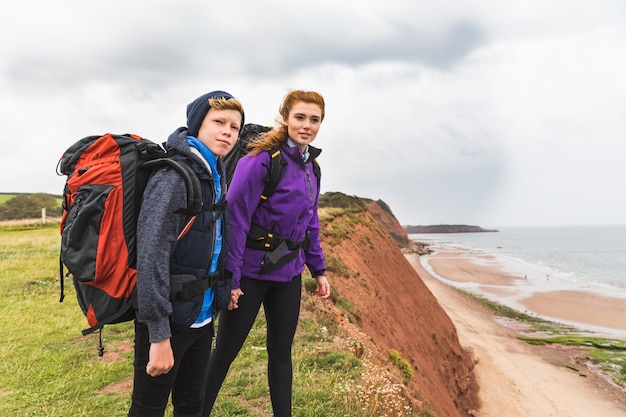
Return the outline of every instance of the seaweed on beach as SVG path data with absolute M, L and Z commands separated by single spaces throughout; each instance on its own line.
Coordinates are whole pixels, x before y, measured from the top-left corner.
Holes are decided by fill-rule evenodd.
M 576 360 L 589 368 L 596 368 L 601 372 L 609 375 L 614 383 L 623 389 L 626 389 L 626 341 L 617 339 L 600 338 L 585 336 L 567 335 L 547 338 L 543 337 L 532 337 L 520 336 L 519 339 L 534 345 L 557 345 L 574 346 L 582 349 L 587 353 L 582 357 Z
M 456 288 L 458 291 L 474 299 L 498 315 L 504 317 L 528 324 L 533 330 L 553 334 L 557 334 L 570 333 L 579 331 L 577 328 L 563 324 L 546 320 L 539 317 L 524 313 L 484 297 L 468 291 Z
M 599 338 L 584 336 L 575 336 L 570 335 L 566 336 L 561 336 L 546 338 L 542 338 L 521 336 L 518 338 L 527 342 L 527 343 L 539 345 L 552 344 L 559 344 L 571 346 L 577 346 L 609 350 L 614 351 L 622 351 L 626 352 L 626 341 L 615 339 Z
M 560 323 L 550 321 L 518 311 L 468 291 L 456 289 L 460 292 L 478 301 L 499 316 L 507 318 L 528 326 L 529 330 L 533 332 L 533 336 L 521 335 L 517 338 L 532 345 L 559 345 L 579 348 L 585 352 L 581 357 L 576 358 L 577 363 L 608 376 L 615 385 L 626 391 L 626 341 L 622 340 L 581 335 L 580 329 Z M 579 372 L 577 368 L 569 367 Z

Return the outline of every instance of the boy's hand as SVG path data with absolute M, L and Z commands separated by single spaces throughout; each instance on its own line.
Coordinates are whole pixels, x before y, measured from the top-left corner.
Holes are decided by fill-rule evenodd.
M 150 347 L 148 363 L 146 367 L 146 371 L 150 376 L 154 377 L 168 373 L 174 365 L 174 357 L 169 338 L 159 342 L 151 343 Z

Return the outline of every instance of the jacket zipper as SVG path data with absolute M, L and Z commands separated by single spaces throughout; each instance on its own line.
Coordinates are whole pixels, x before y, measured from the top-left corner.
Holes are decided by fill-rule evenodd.
M 306 172 L 308 184 L 309 190 L 309 195 L 312 200 L 313 198 L 313 192 L 311 180 L 310 173 L 310 171 L 308 167 L 306 167 Z

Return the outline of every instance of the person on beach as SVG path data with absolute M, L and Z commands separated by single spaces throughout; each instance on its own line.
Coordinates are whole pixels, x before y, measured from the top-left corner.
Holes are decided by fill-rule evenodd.
M 214 91 L 200 96 L 187 106 L 187 127 L 180 127 L 169 136 L 167 145 L 177 151 L 177 158 L 190 165 L 197 174 L 201 184 L 203 206 L 216 209 L 202 211 L 191 223 L 187 214 L 175 212 L 187 206 L 185 181 L 179 172 L 171 168 L 158 169 L 150 179 L 144 193 L 137 228 L 137 283 L 138 305 L 135 323 L 134 381 L 129 417 L 163 417 L 171 393 L 175 416 L 196 417 L 201 415 L 208 364 L 214 333 L 213 317 L 215 297 L 214 290 L 207 285 L 183 297 L 173 289 L 188 283 L 210 282 L 222 277 L 228 243 L 227 232 L 227 218 L 222 216 L 226 187 L 222 157 L 231 150 L 237 139 L 244 122 L 244 112 L 241 103 L 228 93 L 221 91 Z M 228 304 L 228 287 L 226 298 Z
M 286 95 L 279 110 L 278 128 L 262 135 L 250 144 L 250 153 L 238 162 L 227 196 L 231 244 L 225 268 L 232 273 L 233 281 L 231 306 L 220 314 L 215 349 L 210 359 L 203 416 L 209 416 L 217 396 L 231 364 L 242 347 L 262 305 L 264 309 L 267 327 L 268 378 L 272 408 L 275 416 L 291 416 L 292 394 L 292 345 L 299 317 L 301 290 L 301 275 L 306 264 L 317 284 L 317 294 L 326 299 L 330 294 L 330 286 L 325 274 L 325 262 L 320 240 L 320 225 L 318 216 L 319 180 L 314 172 L 314 160 L 322 151 L 310 145 L 316 138 L 325 114 L 325 101 L 320 93 L 295 90 Z M 266 201 L 260 202 L 271 156 L 268 150 L 279 149 L 285 163 L 281 179 L 274 193 Z M 267 240 L 271 234 L 275 237 L 270 248 L 262 249 L 254 244 L 254 240 Z

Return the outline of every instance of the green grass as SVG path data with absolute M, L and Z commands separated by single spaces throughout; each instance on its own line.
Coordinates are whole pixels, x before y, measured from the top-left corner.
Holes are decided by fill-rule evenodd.
M 127 404 L 126 396 L 105 395 L 101 396 L 93 395 L 96 391 L 125 377 L 132 371 L 129 359 L 110 362 L 98 359 L 96 350 L 97 342 L 95 336 L 83 338 L 80 331 L 87 324 L 69 290 L 66 302 L 59 304 L 58 256 L 59 238 L 58 226 L 28 230 L 10 230 L 0 229 L 0 290 L 3 296 L 0 302 L 0 355 L 3 359 L 0 365 L 0 415 L 13 416 L 104 416 L 121 415 Z M 114 353 L 117 342 L 130 337 L 130 332 L 119 326 L 108 331 L 106 344 Z
M 71 281 L 66 281 L 66 300 L 59 304 L 59 251 L 60 240 L 58 226 L 26 229 L 0 227 L 0 358 L 0 416 L 23 417 L 96 417 L 125 416 L 130 402 L 129 388 L 132 375 L 132 323 L 124 323 L 105 327 L 103 334 L 106 352 L 102 358 L 97 355 L 98 335 L 80 336 L 87 323 L 77 304 Z M 343 335 L 334 315 L 315 307 L 314 285 L 304 285 L 301 317 L 293 350 L 294 375 L 293 416 L 312 416 L 376 417 L 391 416 L 433 416 L 426 403 L 422 410 L 410 410 L 386 368 L 372 371 L 374 366 L 361 343 Z M 217 401 L 214 414 L 220 416 L 270 416 L 271 410 L 266 377 L 265 322 L 261 313 L 238 357 L 233 364 Z M 170 406 L 165 415 L 172 415 Z
M 0 204 L 4 204 L 7 201 L 16 196 L 16 194 L 2 193 L 0 193 Z
M 404 378 L 404 382 L 407 383 L 412 379 L 414 375 L 409 362 L 401 356 L 399 352 L 394 349 L 389 350 L 389 355 L 392 362 L 401 372 Z

